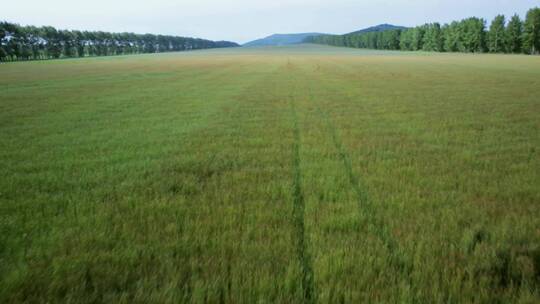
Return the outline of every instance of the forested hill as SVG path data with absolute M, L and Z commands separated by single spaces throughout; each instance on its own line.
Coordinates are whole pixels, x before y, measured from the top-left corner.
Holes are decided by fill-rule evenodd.
M 357 31 L 349 33 L 350 34 L 359 34 L 373 32 L 379 32 L 391 30 L 403 30 L 407 29 L 406 27 L 393 25 L 389 24 L 379 24 L 381 25 L 374 26 Z
M 260 39 L 255 40 L 244 44 L 243 46 L 267 46 L 288 45 L 302 43 L 307 37 L 314 36 L 325 35 L 321 33 L 299 33 L 297 34 L 276 34 Z
M 533 8 L 528 11 L 524 22 L 517 13 L 508 20 L 504 15 L 498 15 L 493 19 L 488 28 L 486 20 L 479 18 L 473 17 L 453 22 L 449 24 L 431 23 L 407 29 L 400 28 L 373 31 L 368 29 L 343 35 L 323 35 L 305 38 L 305 42 L 359 48 L 394 50 L 444 52 L 459 52 L 482 53 L 486 52 L 499 53 L 515 53 L 540 54 L 540 8 Z
M 17 24 L 6 22 L 0 22 L 0 61 L 34 60 L 78 57 L 120 55 L 181 51 L 201 49 L 235 47 L 240 46 L 234 42 L 224 41 L 215 41 L 193 38 L 163 35 L 127 33 L 114 33 L 98 31 L 59 30 L 49 26 L 36 27 L 32 26 L 21 26 Z

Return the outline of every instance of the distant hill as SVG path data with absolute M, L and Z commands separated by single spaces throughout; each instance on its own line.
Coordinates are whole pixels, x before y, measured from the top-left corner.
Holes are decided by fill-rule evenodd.
M 373 32 L 380 32 L 389 30 L 406 29 L 408 29 L 406 27 L 393 25 L 389 24 L 381 24 L 379 25 L 367 28 L 357 31 L 349 33 L 350 34 L 357 34 Z
M 247 47 L 254 46 L 275 46 L 297 44 L 304 42 L 308 37 L 312 36 L 316 36 L 327 35 L 322 33 L 299 33 L 297 34 L 276 34 L 260 39 L 259 39 L 246 43 L 242 45 Z M 406 27 L 393 25 L 389 24 L 382 24 L 375 26 L 349 33 L 350 34 L 358 34 L 372 32 L 379 32 L 389 30 L 402 29 L 406 29 Z
M 325 35 L 320 33 L 300 33 L 296 34 L 276 34 L 260 39 L 249 42 L 244 44 L 243 46 L 271 46 L 288 45 L 302 43 L 304 39 L 310 36 L 314 36 Z

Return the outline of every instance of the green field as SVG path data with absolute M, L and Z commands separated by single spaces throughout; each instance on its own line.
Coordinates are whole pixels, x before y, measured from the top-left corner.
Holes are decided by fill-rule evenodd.
M 176 53 L 0 64 L 0 303 L 36 302 L 41 303 L 416 303 L 540 303 L 540 56 L 445 54 L 371 51 L 302 45 L 290 47 L 229 49 Z

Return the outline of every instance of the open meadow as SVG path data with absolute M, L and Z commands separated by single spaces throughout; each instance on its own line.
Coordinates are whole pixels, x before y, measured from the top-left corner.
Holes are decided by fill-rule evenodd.
M 287 47 L 247 48 L 0 64 L 0 303 L 188 303 L 540 303 L 540 56 L 372 51 L 309 45 Z

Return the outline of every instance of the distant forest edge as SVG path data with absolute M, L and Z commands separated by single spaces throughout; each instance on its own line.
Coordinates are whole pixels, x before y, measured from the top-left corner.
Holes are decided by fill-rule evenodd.
M 392 50 L 446 52 L 458 52 L 481 53 L 489 52 L 496 53 L 515 53 L 536 54 L 540 53 L 540 8 L 533 8 L 528 11 L 524 23 L 517 14 L 512 17 L 507 24 L 504 14 L 496 16 L 487 30 L 486 27 L 486 20 L 474 17 L 442 25 L 438 23 L 431 23 L 407 29 L 395 29 L 383 31 L 356 33 L 341 35 L 323 35 L 307 37 L 304 42 L 358 48 Z
M 127 33 L 116 33 L 97 31 L 60 30 L 50 26 L 37 27 L 33 26 L 21 26 L 14 23 L 0 22 L 0 61 L 42 60 L 49 59 L 84 57 L 169 52 L 216 48 L 235 47 L 240 46 L 234 42 L 224 41 L 215 41 L 193 38 L 163 35 Z

